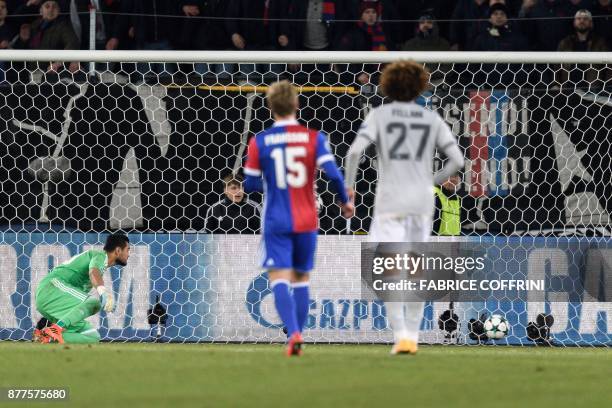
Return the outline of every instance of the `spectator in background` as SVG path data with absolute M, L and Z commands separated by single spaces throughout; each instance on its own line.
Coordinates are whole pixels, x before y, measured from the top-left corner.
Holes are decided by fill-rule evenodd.
M 344 35 L 340 41 L 340 49 L 344 50 L 363 51 L 386 51 L 391 48 L 386 35 L 379 20 L 380 3 L 373 1 L 363 0 L 359 7 L 359 21 Z
M 206 0 L 179 0 L 178 4 L 180 19 L 180 34 L 177 40 L 177 49 L 184 50 L 207 49 L 202 44 L 206 39 L 205 31 L 208 27 L 207 26 L 208 21 L 202 19 L 199 17 L 205 17 Z
M 22 16 L 16 19 L 16 23 L 20 26 L 24 24 L 31 24 L 38 18 L 34 16 L 39 14 L 41 5 L 44 3 L 44 0 L 20 0 L 20 3 L 11 14 Z M 57 2 L 61 12 L 68 12 L 68 6 L 63 0 Z
M 498 3 L 491 6 L 489 10 L 489 23 L 485 30 L 477 37 L 471 46 L 471 50 L 478 51 L 515 51 L 526 50 L 528 47 L 525 37 L 514 29 L 508 22 L 507 8 L 503 3 Z M 476 66 L 473 74 L 474 82 L 479 86 L 494 88 L 519 87 L 526 82 L 527 76 L 525 72 L 522 68 L 521 64 L 494 64 L 484 64 L 479 68 Z
M 127 3 L 123 11 L 131 13 L 129 27 L 129 31 L 133 31 L 133 35 L 129 35 L 134 39 L 137 49 L 148 50 L 172 50 L 174 44 L 177 19 L 169 16 L 178 16 L 177 4 L 172 0 L 123 0 Z
M 378 21 L 378 11 L 380 7 L 379 3 L 371 1 L 362 1 L 360 5 L 360 19 L 351 30 L 344 34 L 339 43 L 338 49 L 345 51 L 385 51 L 389 50 L 389 45 L 381 24 Z M 374 73 L 379 71 L 377 64 L 351 64 L 347 70 L 354 75 L 357 83 L 363 85 L 371 82 L 371 77 Z
M 277 20 L 280 16 L 280 0 L 230 0 L 227 12 L 226 31 L 229 35 L 234 49 L 239 50 L 271 50 L 284 47 L 279 41 Z M 281 70 L 280 65 L 260 64 L 240 64 L 239 69 L 240 73 L 247 75 L 252 74 L 256 69 L 259 74 L 272 74 Z M 235 69 L 234 65 L 226 64 L 225 70 L 232 73 Z
M 596 0 L 592 8 L 592 14 L 595 18 L 594 25 L 594 32 L 603 37 L 606 41 L 608 49 L 612 49 L 612 0 Z
M 416 35 L 401 46 L 401 50 L 406 51 L 450 51 L 450 43 L 444 38 L 440 36 L 437 23 L 435 21 L 435 17 L 430 14 L 424 14 L 419 17 L 419 21 L 417 24 Z M 426 67 L 430 73 L 430 82 L 437 82 L 442 79 L 448 72 L 452 70 L 452 64 L 427 64 Z
M 188 50 L 228 50 L 232 48 L 232 43 L 229 35 L 226 30 L 226 22 L 222 19 L 227 16 L 228 0 L 181 0 L 179 3 L 180 14 L 182 15 L 181 29 L 177 45 L 179 49 Z M 200 74 L 206 74 L 211 72 L 218 73 L 223 72 L 225 66 L 220 64 L 196 63 L 194 66 L 194 71 Z
M 16 28 L 6 19 L 7 15 L 7 5 L 6 0 L 0 0 L 0 49 L 5 49 L 10 48 L 10 43 L 16 35 Z
M 7 4 L 5 0 L 0 0 L 0 50 L 10 48 L 10 44 L 16 34 L 16 29 L 10 23 L 6 21 L 7 13 Z M 5 79 L 5 71 L 9 66 L 10 63 L 5 63 L 4 61 L 0 61 L 0 82 L 3 82 Z
M 64 19 L 59 18 L 59 14 L 60 10 L 58 2 L 54 0 L 46 0 L 40 4 L 40 13 L 41 17 L 32 23 L 31 25 L 23 24 L 20 29 L 19 36 L 13 41 L 13 48 L 20 49 L 54 49 L 58 50 L 79 49 L 79 41 L 70 23 Z M 39 65 L 39 68 L 49 71 L 60 71 L 64 64 L 61 62 L 53 62 L 49 65 Z M 69 72 L 76 72 L 79 67 L 79 62 L 73 62 L 68 65 Z
M 528 46 L 525 37 L 508 24 L 508 12 L 506 6 L 501 3 L 493 4 L 489 9 L 489 24 L 483 32 L 476 38 L 474 42 L 468 49 L 478 51 L 516 51 L 527 50 Z
M 241 176 L 230 174 L 223 178 L 225 197 L 210 207 L 206 213 L 205 224 L 205 231 L 208 233 L 223 233 L 236 234 L 240 233 L 255 234 L 259 232 L 260 226 L 260 208 L 258 204 L 248 199 L 243 189 Z
M 378 19 L 386 36 L 387 46 L 391 49 L 396 49 L 399 44 L 401 44 L 406 35 L 403 32 L 406 24 L 398 23 L 394 23 L 393 20 L 400 18 L 396 5 L 396 1 L 392 0 L 368 0 L 376 6 Z M 361 20 L 360 6 L 364 0 L 335 0 L 337 13 L 339 19 L 352 21 Z M 340 38 L 345 33 L 353 28 L 351 23 L 338 23 L 341 34 L 337 37 Z
M 283 15 L 287 16 L 290 20 L 284 20 L 279 23 L 279 34 L 277 41 L 280 47 L 295 50 L 304 50 L 317 51 L 329 49 L 335 42 L 338 26 L 333 22 L 337 17 L 337 5 L 335 1 L 331 0 L 282 0 L 280 9 Z
M 561 40 L 558 46 L 558 51 L 569 52 L 587 52 L 596 51 L 603 52 L 608 51 L 605 39 L 594 32 L 593 31 L 593 22 L 591 13 L 585 9 L 576 11 L 573 24 L 575 32 Z M 603 66 L 597 66 L 591 67 L 587 65 L 580 69 L 572 69 L 572 66 L 562 68 L 557 74 L 557 80 L 562 86 L 569 79 L 571 87 L 603 87 L 606 80 L 610 78 L 610 69 Z
M 92 7 L 96 9 L 95 49 L 105 49 L 108 40 L 116 36 L 115 22 L 121 17 L 117 17 L 121 12 L 121 0 L 71 0 L 70 5 L 70 18 L 73 28 L 79 39 L 81 49 L 90 49 L 90 20 L 89 11 Z
M 421 16 L 425 14 L 434 16 L 441 21 L 436 22 L 441 38 L 449 39 L 450 27 L 450 21 L 456 4 L 456 0 L 412 0 L 410 1 L 397 1 L 397 9 L 400 20 L 409 21 L 416 21 Z M 402 44 L 414 36 L 415 32 L 408 29 L 400 31 L 402 35 L 401 42 Z
M 172 50 L 174 46 L 176 30 L 176 17 L 178 13 L 177 6 L 174 0 L 122 0 L 121 9 L 123 14 L 116 23 L 115 35 L 106 43 L 106 49 L 116 49 L 120 44 L 119 39 L 123 37 L 132 40 L 136 49 L 143 50 Z M 142 80 L 148 72 L 173 74 L 176 70 L 176 64 L 160 63 L 138 63 L 136 81 Z M 127 33 L 120 31 L 127 29 Z
M 440 36 L 437 23 L 435 22 L 435 18 L 429 14 L 424 14 L 419 17 L 419 21 L 417 24 L 416 35 L 402 45 L 401 50 L 406 51 L 450 51 L 450 43 L 444 38 Z
M 453 175 L 439 187 L 434 187 L 435 199 L 435 208 L 433 220 L 433 235 L 440 236 L 456 236 L 461 235 L 461 199 L 457 193 L 461 183 L 461 175 Z
M 466 50 L 469 44 L 473 44 L 476 37 L 485 29 L 488 16 L 488 0 L 460 0 L 457 4 L 453 12 L 450 30 L 450 41 L 453 50 Z
M 341 18 L 338 14 L 342 5 L 340 1 L 332 0 L 280 0 L 279 9 L 281 18 L 285 16 L 289 19 L 280 20 L 277 42 L 280 49 L 314 51 L 322 51 L 331 49 L 332 45 L 337 43 L 337 37 L 342 24 L 334 23 L 336 19 Z M 329 64 L 289 64 L 288 69 L 297 74 L 310 76 L 315 70 L 330 75 L 332 71 Z
M 593 22 L 591 13 L 585 9 L 576 12 L 573 24 L 575 32 L 561 40 L 558 47 L 558 51 L 568 51 L 572 52 L 579 51 L 600 51 L 604 52 L 608 50 L 605 40 L 593 31 Z
M 229 7 L 227 11 L 226 30 L 230 35 L 231 41 L 235 49 L 240 50 L 270 50 L 276 48 L 278 34 L 278 26 L 277 21 L 272 20 L 278 17 L 276 12 L 278 5 L 278 0 L 230 0 Z
M 182 29 L 178 44 L 180 49 L 193 50 L 226 50 L 231 48 L 232 44 L 226 30 L 226 23 L 222 20 L 227 14 L 228 0 L 179 0 L 180 15 L 182 15 L 181 24 Z
M 128 49 L 135 48 L 134 43 L 134 38 L 135 34 L 131 14 L 134 8 L 133 0 L 120 0 L 119 5 L 119 15 L 117 15 L 112 24 L 112 27 L 107 34 L 108 39 L 105 46 L 105 50 Z
M 525 0 L 523 6 L 519 15 L 526 19 L 521 25 L 521 30 L 526 37 L 531 49 L 538 51 L 553 51 L 557 49 L 559 41 L 570 33 L 571 29 L 571 23 L 569 18 L 576 12 L 572 10 L 573 6 L 566 0 Z

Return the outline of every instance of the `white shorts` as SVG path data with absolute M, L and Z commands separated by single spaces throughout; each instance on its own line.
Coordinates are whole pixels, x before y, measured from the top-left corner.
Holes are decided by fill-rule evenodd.
M 428 242 L 431 235 L 432 225 L 432 216 L 411 215 L 401 218 L 390 218 L 380 219 L 374 218 L 371 225 L 368 238 L 369 242 Z

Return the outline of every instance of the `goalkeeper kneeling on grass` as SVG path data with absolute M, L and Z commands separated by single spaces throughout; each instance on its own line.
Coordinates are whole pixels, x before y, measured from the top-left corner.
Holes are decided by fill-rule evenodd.
M 36 292 L 36 308 L 51 324 L 42 330 L 36 329 L 33 337 L 42 343 L 96 343 L 100 341 L 100 336 L 97 330 L 89 323 L 85 319 L 103 310 L 110 312 L 114 310 L 115 304 L 111 287 L 104 287 L 103 274 L 106 269 L 114 265 L 126 266 L 129 257 L 130 246 L 128 237 L 122 234 L 112 234 L 107 239 L 103 250 L 89 250 L 75 256 L 66 262 L 55 267 L 40 283 Z M 96 289 L 98 296 L 89 296 L 92 287 Z

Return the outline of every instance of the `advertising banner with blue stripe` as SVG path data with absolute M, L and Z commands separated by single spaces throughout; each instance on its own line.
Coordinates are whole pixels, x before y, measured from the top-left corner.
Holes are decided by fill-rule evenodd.
M 133 246 L 129 264 L 121 269 L 113 267 L 104 278 L 111 282 L 117 301 L 117 311 L 93 316 L 88 320 L 100 331 L 103 341 L 153 341 L 158 332 L 148 324 L 148 311 L 158 298 L 169 316 L 159 341 L 186 342 L 282 342 L 286 338 L 275 310 L 266 273 L 258 268 L 259 237 L 254 235 L 156 234 L 129 234 Z M 487 275 L 516 279 L 546 279 L 546 298 L 527 299 L 512 291 L 481 302 L 455 302 L 454 309 L 460 320 L 458 341 L 469 343 L 467 321 L 483 313 L 504 315 L 511 326 L 508 336 L 496 344 L 533 344 L 527 337 L 526 326 L 542 312 L 553 314 L 555 321 L 550 333 L 557 344 L 571 346 L 612 345 L 612 327 L 611 276 L 612 240 L 605 238 L 478 238 L 470 239 L 485 245 L 491 268 Z M 320 236 L 315 268 L 311 276 L 311 304 L 305 337 L 308 342 L 327 342 L 380 343 L 392 341 L 383 301 L 364 298 L 360 272 L 360 251 L 364 236 Z M 36 312 L 32 294 L 43 276 L 55 266 L 81 251 L 103 245 L 105 234 L 33 233 L 0 233 L 0 340 L 26 340 L 31 338 L 32 327 L 41 316 Z M 419 340 L 426 343 L 442 343 L 447 340 L 438 325 L 438 318 L 449 306 L 448 301 L 427 302 Z M 586 269 L 597 272 L 597 280 L 585 280 Z

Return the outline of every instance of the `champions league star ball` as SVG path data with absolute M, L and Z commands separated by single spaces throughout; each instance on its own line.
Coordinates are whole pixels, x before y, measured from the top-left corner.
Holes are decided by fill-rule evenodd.
M 508 333 L 510 327 L 507 321 L 502 315 L 495 314 L 487 318 L 483 324 L 484 330 L 485 335 L 490 339 L 496 340 L 504 338 Z

